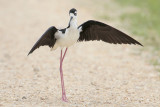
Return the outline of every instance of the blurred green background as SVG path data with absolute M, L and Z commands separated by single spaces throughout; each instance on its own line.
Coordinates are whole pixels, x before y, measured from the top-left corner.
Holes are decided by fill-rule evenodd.
M 133 13 L 122 14 L 120 18 L 121 18 L 122 21 L 129 20 L 131 23 L 130 27 L 132 28 L 132 32 L 136 35 L 140 35 L 143 36 L 144 41 L 144 45 L 153 46 L 154 48 L 159 50 L 160 48 L 160 29 L 160 0 L 114 0 L 120 5 L 125 7 L 128 6 L 134 6 L 139 9 L 138 10 L 137 12 Z
M 99 18 L 100 18 L 107 21 L 121 22 L 120 23 L 119 25 L 126 30 L 133 36 L 134 36 L 140 40 L 144 46 L 144 47 L 141 51 L 145 52 L 150 53 L 149 58 L 149 62 L 154 65 L 157 70 L 160 71 L 160 27 L 160 0 L 111 0 L 102 0 L 104 1 L 98 4 L 100 5 L 96 7 L 103 8 L 100 6 L 103 6 L 104 11 L 99 14 Z M 96 3 L 100 2 L 97 0 L 95 0 Z M 105 11 L 105 15 L 104 13 Z
M 138 10 L 138 11 L 134 13 L 130 13 L 122 14 L 120 18 L 123 21 L 121 22 L 125 22 L 125 20 L 129 20 L 130 21 L 130 25 L 129 28 L 132 29 L 132 33 L 136 35 L 141 36 L 143 37 L 143 41 L 145 49 L 149 51 L 154 54 L 151 55 L 153 55 L 151 59 L 151 63 L 155 65 L 158 71 L 160 71 L 159 64 L 160 66 L 160 0 L 115 0 L 118 4 L 125 7 L 129 6 L 133 6 L 139 9 Z

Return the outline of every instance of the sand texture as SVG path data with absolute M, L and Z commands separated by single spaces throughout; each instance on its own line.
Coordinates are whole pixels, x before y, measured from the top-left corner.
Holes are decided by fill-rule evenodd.
M 61 0 L 27 0 L 0 0 L 0 107 L 78 107 L 119 107 L 160 107 L 160 80 L 159 73 L 155 71 L 153 66 L 146 62 L 145 56 L 139 54 L 143 51 L 139 51 L 142 47 L 138 46 L 122 45 L 115 45 L 102 42 L 84 42 L 76 44 L 68 49 L 68 52 L 64 61 L 63 66 L 65 85 L 67 96 L 70 102 L 66 103 L 61 101 L 61 89 L 59 69 L 59 65 L 60 49 L 51 52 L 48 47 L 41 47 L 28 57 L 27 54 L 33 45 L 44 32 L 49 27 L 53 25 L 62 28 L 67 26 L 69 19 L 68 12 L 70 8 L 77 7 L 78 13 L 78 25 L 89 19 L 94 19 L 94 17 L 88 14 L 88 10 L 75 4 L 70 0 L 66 3 Z

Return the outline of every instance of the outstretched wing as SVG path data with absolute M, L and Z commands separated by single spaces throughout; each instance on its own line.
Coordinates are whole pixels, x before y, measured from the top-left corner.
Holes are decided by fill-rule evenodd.
M 79 26 L 78 28 L 81 32 L 80 31 L 80 36 L 78 40 L 79 41 L 84 41 L 97 40 L 101 40 L 105 42 L 117 44 L 137 44 L 143 46 L 142 44 L 137 41 L 126 34 L 108 25 L 101 22 L 96 21 L 92 20 L 90 20 L 86 22 Z
M 55 34 L 57 31 L 56 27 L 53 26 L 49 28 L 39 39 L 32 48 L 28 54 L 28 55 L 32 53 L 33 51 L 41 46 L 48 45 L 49 47 L 53 47 L 56 41 Z

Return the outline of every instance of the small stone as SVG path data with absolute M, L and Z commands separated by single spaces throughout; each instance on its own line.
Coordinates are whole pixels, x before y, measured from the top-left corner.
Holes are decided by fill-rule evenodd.
M 18 99 L 15 99 L 15 101 L 18 101 Z
M 35 68 L 34 66 L 33 71 L 38 72 L 39 70 L 36 66 Z
M 96 86 L 96 83 L 95 82 L 91 82 L 91 85 Z
M 96 88 L 96 90 L 99 90 L 99 88 Z
M 6 53 L 5 55 L 4 53 L 4 57 L 8 59 L 12 58 L 11 57 L 10 55 Z
M 105 87 L 106 90 L 112 89 L 109 87 Z
M 22 98 L 23 99 L 27 99 L 24 95 Z
M 45 100 L 45 98 L 41 97 L 40 98 L 41 100 Z

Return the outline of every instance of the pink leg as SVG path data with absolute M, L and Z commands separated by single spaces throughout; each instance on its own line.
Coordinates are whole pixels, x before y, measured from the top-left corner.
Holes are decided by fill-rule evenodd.
M 62 66 L 63 60 L 67 51 L 67 47 L 65 51 L 65 52 L 62 58 L 62 49 L 61 51 L 60 64 L 60 73 L 61 79 L 62 93 L 62 101 L 67 102 L 67 99 L 65 91 L 64 82 L 63 75 Z
M 63 60 L 67 51 L 68 48 L 67 47 L 63 56 L 62 63 L 63 61 Z

